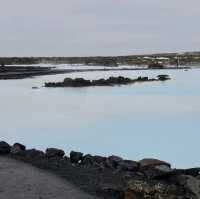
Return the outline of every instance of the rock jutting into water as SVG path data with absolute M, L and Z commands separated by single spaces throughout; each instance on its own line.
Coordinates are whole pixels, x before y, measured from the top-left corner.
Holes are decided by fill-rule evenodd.
M 34 166 L 44 170 L 47 170 L 67 180 L 84 191 L 103 199 L 200 199 L 200 168 L 182 169 L 173 169 L 170 163 L 155 159 L 144 159 L 139 161 L 125 160 L 123 158 L 113 155 L 108 157 L 96 156 L 88 154 L 85 155 L 80 152 L 71 151 L 69 157 L 66 154 L 63 150 L 54 148 L 48 148 L 45 152 L 34 149 L 27 149 L 24 145 L 17 143 L 12 146 L 5 142 L 0 142 L 0 155 L 26 162 Z
M 132 84 L 138 82 L 144 82 L 161 81 L 165 81 L 170 79 L 168 75 L 158 75 L 157 78 L 153 78 L 149 79 L 148 77 L 139 77 L 135 79 L 132 79 L 120 76 L 118 77 L 109 77 L 108 79 L 104 79 L 92 80 L 87 80 L 83 78 L 74 78 L 76 79 L 69 78 L 65 78 L 63 82 L 47 82 L 45 83 L 45 87 L 80 87 L 99 86 L 106 86 L 123 85 Z

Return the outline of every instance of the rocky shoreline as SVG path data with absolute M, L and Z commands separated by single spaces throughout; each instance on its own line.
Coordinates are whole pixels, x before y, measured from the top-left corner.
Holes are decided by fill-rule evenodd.
M 139 161 L 125 160 L 123 158 L 113 155 L 108 157 L 96 156 L 79 152 L 71 151 L 68 157 L 62 149 L 48 148 L 45 152 L 35 149 L 26 149 L 26 146 L 19 143 L 12 144 L 12 146 L 5 142 L 1 141 L 0 144 L 0 155 L 19 160 L 30 164 L 41 169 L 51 172 L 69 181 L 84 191 L 104 199 L 200 199 L 200 168 L 182 169 L 173 169 L 169 163 L 160 160 L 152 159 L 144 159 Z
M 0 66 L 0 80 L 18 79 L 33 78 L 31 77 L 46 75 L 51 75 L 69 73 L 74 71 L 72 70 L 63 70 L 57 69 L 50 67 L 29 66 Z
M 155 68 L 143 68 L 145 67 L 137 68 L 125 68 L 127 67 L 121 68 L 115 67 L 111 68 L 107 68 L 97 69 L 93 68 L 89 69 L 57 69 L 53 67 L 47 67 L 29 66 L 5 66 L 0 68 L 0 80 L 19 79 L 31 78 L 36 76 L 49 75 L 64 74 L 68 73 L 87 72 L 92 72 L 111 71 L 129 71 L 148 70 L 187 70 L 191 68 L 189 67 L 177 67 L 171 66 L 173 67 Z
M 83 78 L 76 78 L 74 79 L 70 78 L 66 78 L 62 81 L 64 82 L 47 82 L 45 83 L 45 87 L 82 87 L 101 86 L 108 86 L 121 85 L 134 84 L 132 83 L 144 82 L 163 81 L 169 80 L 170 79 L 168 75 L 158 75 L 157 78 L 139 77 L 135 79 L 132 79 L 120 76 L 116 77 L 110 77 L 107 79 L 89 80 L 87 80 Z

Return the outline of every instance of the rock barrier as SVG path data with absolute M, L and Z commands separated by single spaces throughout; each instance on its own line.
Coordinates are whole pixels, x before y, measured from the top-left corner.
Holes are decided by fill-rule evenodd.
M 1 140 L 0 145 L 0 155 L 26 162 L 42 169 L 47 170 L 71 182 L 82 190 L 101 198 L 110 199 L 189 199 L 200 199 L 199 193 L 200 179 L 200 168 L 180 169 L 173 169 L 170 163 L 156 159 L 148 158 L 138 161 L 130 160 L 126 160 L 120 157 L 114 155 L 107 157 L 94 155 L 73 151 L 69 152 L 69 156 L 62 149 L 50 148 L 46 149 L 45 152 L 35 149 L 28 149 L 25 145 L 18 143 L 11 145 Z

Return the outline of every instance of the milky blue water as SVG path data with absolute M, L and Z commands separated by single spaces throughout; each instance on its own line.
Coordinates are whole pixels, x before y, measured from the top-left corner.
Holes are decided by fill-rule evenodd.
M 16 142 L 22 142 L 30 148 L 35 147 L 43 150 L 47 147 L 56 147 L 64 149 L 68 154 L 70 150 L 77 150 L 86 153 L 105 155 L 115 154 L 129 159 L 138 160 L 146 157 L 150 157 L 162 159 L 171 162 L 174 167 L 189 167 L 200 166 L 199 150 L 200 134 L 200 69 L 193 69 L 188 71 L 181 70 L 153 71 L 141 71 L 93 72 L 46 76 L 22 80 L 0 80 L 0 87 L 1 96 L 0 103 L 0 138 L 11 143 Z M 145 76 L 154 77 L 160 74 L 167 74 L 171 76 L 172 80 L 165 82 L 149 82 L 123 86 L 105 87 L 73 88 L 44 88 L 42 86 L 45 81 L 62 81 L 64 77 L 84 77 L 90 79 L 95 79 L 105 77 L 122 75 L 128 77 L 134 78 L 138 76 Z M 39 90 L 33 90 L 31 86 L 40 86 Z

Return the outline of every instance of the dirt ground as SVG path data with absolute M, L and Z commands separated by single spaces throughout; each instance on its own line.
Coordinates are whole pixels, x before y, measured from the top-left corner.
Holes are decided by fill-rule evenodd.
M 18 161 L 3 157 L 0 157 L 0 198 L 3 199 L 62 199 L 97 199 L 93 196 L 91 196 L 83 192 L 68 182 L 60 178 L 42 170 L 40 170 L 29 165 Z

